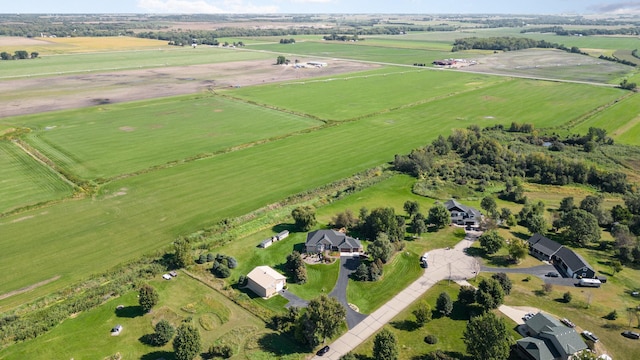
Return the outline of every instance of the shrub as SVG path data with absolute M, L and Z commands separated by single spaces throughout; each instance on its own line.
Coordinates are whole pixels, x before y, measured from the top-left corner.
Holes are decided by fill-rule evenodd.
M 238 279 L 238 285 L 241 286 L 245 286 L 247 282 L 247 277 L 244 275 L 240 275 Z
M 233 257 L 229 256 L 226 260 L 227 260 L 227 266 L 230 268 L 228 269 L 232 269 L 236 268 L 238 264 L 237 260 Z
M 424 341 L 428 344 L 432 344 L 432 345 L 437 343 L 438 341 L 438 337 L 432 334 L 428 334 L 424 339 Z
M 226 359 L 227 359 L 233 356 L 233 350 L 230 345 L 225 344 L 223 345 L 212 345 L 209 349 L 207 354 L 209 358 L 220 357 Z
M 549 283 L 545 283 L 542 287 L 544 293 L 547 294 L 551 293 L 551 292 L 553 289 L 553 285 Z
M 199 264 L 203 264 L 207 262 L 207 256 L 205 254 L 201 254 L 197 260 L 195 261 Z
M 207 256 L 207 262 L 213 262 L 215 260 L 215 256 L 211 253 L 208 253 Z
M 611 320 L 616 320 L 618 317 L 617 311 L 615 309 L 605 316 L 606 319 Z
M 568 291 L 563 294 L 563 300 L 566 304 L 567 303 L 571 302 L 572 298 L 572 294 Z

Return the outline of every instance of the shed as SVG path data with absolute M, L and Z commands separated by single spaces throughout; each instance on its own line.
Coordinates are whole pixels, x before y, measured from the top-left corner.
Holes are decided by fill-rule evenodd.
M 116 336 L 119 335 L 123 328 L 122 325 L 119 324 L 117 325 L 111 329 L 111 334 L 112 336 Z
M 251 271 L 247 276 L 247 287 L 261 297 L 268 298 L 276 294 L 283 289 L 286 284 L 286 277 L 275 270 L 268 266 L 258 266 Z
M 273 241 L 273 238 L 269 238 L 259 242 L 261 243 L 257 246 L 261 248 L 266 248 L 272 245 Z
M 289 232 L 288 230 L 284 230 L 276 235 L 276 238 L 278 241 L 283 240 L 283 239 L 288 237 L 289 236 Z

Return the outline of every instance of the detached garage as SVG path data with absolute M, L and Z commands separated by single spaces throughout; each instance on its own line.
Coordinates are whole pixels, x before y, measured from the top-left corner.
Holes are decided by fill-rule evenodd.
M 259 296 L 266 298 L 276 295 L 279 291 L 283 290 L 286 283 L 286 277 L 275 270 L 268 266 L 258 266 L 247 275 L 247 287 Z

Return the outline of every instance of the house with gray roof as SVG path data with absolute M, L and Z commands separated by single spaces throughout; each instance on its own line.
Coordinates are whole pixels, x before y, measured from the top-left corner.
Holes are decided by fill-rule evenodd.
M 552 259 L 566 272 L 569 277 L 578 278 L 595 278 L 595 271 L 586 261 L 586 260 L 572 250 L 562 246 L 553 256 Z
M 549 261 L 554 254 L 562 247 L 562 245 L 541 235 L 542 234 L 535 233 L 528 241 L 530 254 L 537 258 L 541 260 Z
M 460 203 L 453 199 L 450 199 L 444 203 L 444 205 L 450 213 L 452 223 L 458 225 L 475 227 L 479 227 L 482 220 L 482 215 L 480 211 L 472 207 L 469 207 Z
M 335 251 L 353 253 L 359 253 L 363 251 L 363 246 L 359 240 L 346 235 L 347 234 L 334 230 L 317 230 L 312 232 L 308 233 L 305 245 L 307 253 L 321 253 L 325 251 Z
M 567 360 L 574 354 L 588 348 L 586 344 L 575 330 L 564 325 L 553 317 L 544 313 L 540 312 L 524 322 L 525 329 L 529 336 L 516 342 L 517 350 L 521 357 L 531 360 Z

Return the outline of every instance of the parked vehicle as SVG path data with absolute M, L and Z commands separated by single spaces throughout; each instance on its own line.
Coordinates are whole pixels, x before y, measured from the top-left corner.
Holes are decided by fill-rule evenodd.
M 638 297 L 640 297 L 640 292 L 638 291 L 633 291 L 632 293 L 631 291 L 631 296 Z
M 592 333 L 592 332 L 585 330 L 582 332 L 582 336 L 588 340 L 592 341 L 595 343 L 599 341 L 599 338 Z
M 319 350 L 318 351 L 315 355 L 322 356 L 327 353 L 330 349 L 330 347 L 329 346 L 325 346 Z
M 624 331 L 620 334 L 622 334 L 622 336 L 632 339 L 640 339 L 640 333 L 635 332 L 627 330 L 628 331 Z
M 574 328 L 575 326 L 576 325 L 569 320 L 570 319 L 564 318 L 560 320 L 562 323 L 571 328 Z
M 523 320 L 526 321 L 532 318 L 535 314 L 533 313 L 528 313 L 523 316 Z
M 425 268 L 428 267 L 428 261 L 429 253 L 427 252 L 420 258 L 421 266 Z
M 548 277 L 552 277 L 556 278 L 560 276 L 559 275 L 557 272 L 549 272 L 545 275 Z
M 593 279 L 583 278 L 579 280 L 578 285 L 578 286 L 585 287 L 599 287 L 602 285 L 601 284 L 600 280 L 596 279 Z

